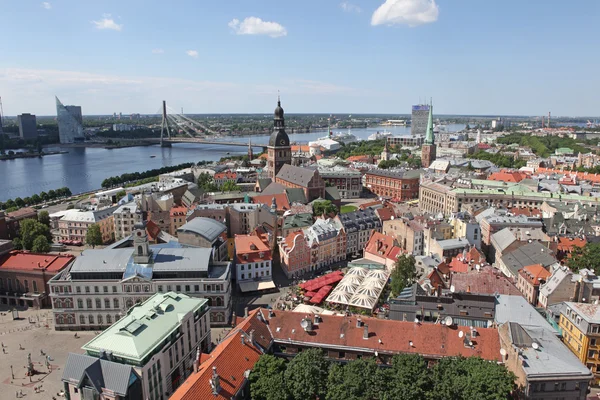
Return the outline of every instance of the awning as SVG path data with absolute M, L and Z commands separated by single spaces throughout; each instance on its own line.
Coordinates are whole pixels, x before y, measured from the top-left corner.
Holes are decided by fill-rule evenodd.
M 239 284 L 241 292 L 249 292 L 266 290 L 273 289 L 276 287 L 273 281 L 250 281 L 248 282 L 243 282 Z

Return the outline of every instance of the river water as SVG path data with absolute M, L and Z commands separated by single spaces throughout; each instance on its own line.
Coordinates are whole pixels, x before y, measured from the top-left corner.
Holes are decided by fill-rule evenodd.
M 248 153 L 245 147 L 220 145 L 188 144 L 181 143 L 169 148 L 161 148 L 159 145 L 116 149 L 92 148 L 70 148 L 54 147 L 47 150 L 63 150 L 69 152 L 65 154 L 51 155 L 40 158 L 28 158 L 0 161 L 0 201 L 28 196 L 45 191 L 62 187 L 69 187 L 74 194 L 99 189 L 104 178 L 130 172 L 142 171 L 189 162 L 210 161 L 217 161 L 228 153 L 232 155 L 242 155 Z M 395 135 L 410 134 L 410 127 L 376 127 L 364 129 L 352 129 L 350 132 L 360 139 L 366 139 L 374 132 L 388 130 Z M 235 141 L 247 143 L 249 139 L 256 145 L 267 144 L 269 135 L 256 135 L 243 137 L 223 138 L 223 141 Z M 325 131 L 290 135 L 290 141 L 304 143 L 325 136 L 326 132 Z M 463 129 L 465 125 L 448 125 L 447 130 L 451 132 Z M 334 129 L 334 135 L 341 130 Z

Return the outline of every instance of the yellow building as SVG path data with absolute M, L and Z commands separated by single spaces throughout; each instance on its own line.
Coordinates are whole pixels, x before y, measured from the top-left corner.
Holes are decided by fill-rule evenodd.
M 600 305 L 583 303 L 565 302 L 565 308 L 561 313 L 559 324 L 563 335 L 563 341 L 566 345 L 591 371 L 594 375 L 593 385 L 598 385 L 600 381 Z

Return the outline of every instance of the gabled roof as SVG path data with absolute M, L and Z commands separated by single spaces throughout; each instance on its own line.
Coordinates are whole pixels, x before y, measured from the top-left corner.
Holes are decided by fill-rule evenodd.
M 542 264 L 545 268 L 557 262 L 555 258 L 551 253 L 550 249 L 537 242 L 532 242 L 520 247 L 513 251 L 503 256 L 501 259 L 505 266 L 512 271 L 515 277 L 518 271 L 526 266 L 534 264 Z
M 176 230 L 179 232 L 191 232 L 199 235 L 206 239 L 207 241 L 212 242 L 216 240 L 223 232 L 226 232 L 227 228 L 224 224 L 220 222 L 210 218 L 202 217 L 196 217 L 188 222 Z
M 549 271 L 540 264 L 530 265 L 525 267 L 519 271 L 520 275 L 529 283 L 535 286 L 537 286 L 546 281 L 551 275 Z
M 63 371 L 62 381 L 67 382 L 79 388 L 86 377 L 88 378 L 88 382 L 92 383 L 100 394 L 102 389 L 107 389 L 114 392 L 118 395 L 123 397 L 127 395 L 128 389 L 134 379 L 140 379 L 132 366 L 85 355 L 81 354 L 69 353 L 68 358 Z
M 464 292 L 478 294 L 487 294 L 489 295 L 498 294 L 517 295 L 521 296 L 520 292 L 509 279 L 506 278 L 500 271 L 487 266 L 477 270 L 464 273 L 456 273 L 451 275 L 451 286 L 454 286 L 456 293 Z
M 281 179 L 287 182 L 293 183 L 298 185 L 302 187 L 307 187 L 312 178 L 319 172 L 316 170 L 294 166 L 288 164 L 284 164 L 281 169 L 277 175 L 277 179 Z
M 232 330 L 225 339 L 216 346 L 210 354 L 202 354 L 198 372 L 191 374 L 188 378 L 175 392 L 169 400 L 198 400 L 202 399 L 229 400 L 233 398 L 246 383 L 248 375 L 262 354 L 271 347 L 271 335 L 263 319 L 259 320 L 259 309 L 251 312 L 249 316 Z M 219 377 L 219 384 L 220 390 L 215 395 L 211 386 L 211 381 L 214 371 Z M 254 338 L 254 344 L 250 340 L 250 331 Z
M 290 209 L 290 205 L 286 193 L 280 193 L 278 194 L 262 194 L 252 197 L 252 202 L 256 204 L 264 204 L 268 207 L 271 207 L 274 198 L 276 203 L 277 211 L 286 211 Z
M 373 231 L 369 240 L 364 249 L 365 253 L 369 253 L 378 256 L 387 258 L 394 261 L 401 252 L 401 249 L 395 245 L 395 242 L 393 238 L 376 231 Z

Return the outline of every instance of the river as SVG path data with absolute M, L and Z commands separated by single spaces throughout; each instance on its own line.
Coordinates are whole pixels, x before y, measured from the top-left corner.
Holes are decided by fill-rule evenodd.
M 248 153 L 245 148 L 236 146 L 193 144 L 181 144 L 168 148 L 162 148 L 157 145 L 115 149 L 93 148 L 65 148 L 58 146 L 47 149 L 69 151 L 65 154 L 44 156 L 40 158 L 28 158 L 0 161 L 0 202 L 19 197 L 26 197 L 40 192 L 67 186 L 74 194 L 99 189 L 104 178 L 130 172 L 142 171 L 189 162 L 210 161 L 217 161 L 228 153 L 232 155 L 242 155 Z M 352 129 L 350 132 L 360 139 L 367 139 L 369 135 L 379 131 L 387 130 L 396 135 L 410 134 L 410 127 L 373 127 L 375 128 Z M 243 137 L 223 138 L 224 141 L 237 141 L 246 143 L 250 139 L 253 144 L 262 145 L 268 142 L 269 135 L 257 135 Z M 290 134 L 290 140 L 305 143 L 324 136 L 325 131 L 300 134 Z M 465 125 L 448 125 L 447 129 L 451 132 L 463 129 Z M 333 128 L 334 134 L 347 131 Z

